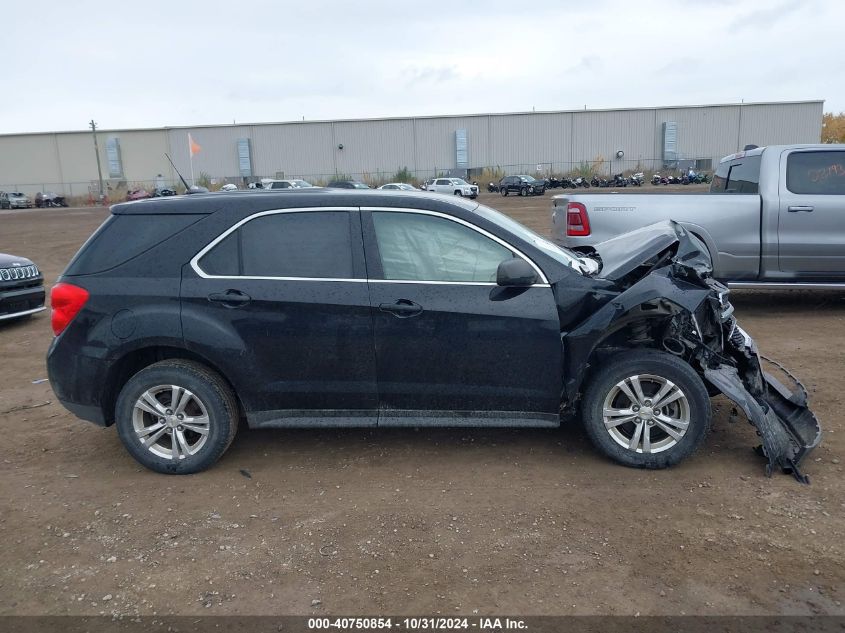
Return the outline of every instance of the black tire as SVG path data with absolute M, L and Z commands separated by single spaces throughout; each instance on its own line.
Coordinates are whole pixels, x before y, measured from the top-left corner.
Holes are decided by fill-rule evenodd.
M 519 194 L 519 195 L 524 197 L 527 196 L 527 188 L 524 187 L 520 189 Z
M 595 447 L 608 457 L 625 466 L 650 469 L 660 469 L 675 465 L 694 453 L 704 442 L 711 425 L 711 408 L 707 390 L 701 378 L 687 363 L 675 356 L 652 350 L 630 350 L 613 357 L 604 364 L 592 378 L 585 392 L 581 407 L 585 429 Z M 605 427 L 604 418 L 605 400 L 617 392 L 610 406 L 620 398 L 623 405 L 630 404 L 631 400 L 616 388 L 618 384 L 635 375 L 651 375 L 670 381 L 679 388 L 685 397 L 658 409 L 665 415 L 668 406 L 671 416 L 683 417 L 684 410 L 689 424 L 679 439 L 671 437 L 660 427 L 668 425 L 653 421 L 648 432 L 653 447 L 659 447 L 661 442 L 669 443 L 659 452 L 644 453 L 638 442 L 636 450 L 620 445 L 619 440 L 634 436 L 636 429 L 634 421 L 621 424 L 612 430 Z M 646 396 L 655 395 L 646 390 L 657 385 L 648 378 L 642 378 L 642 391 Z M 642 421 L 643 433 L 648 422 Z M 677 433 L 678 427 L 668 426 Z M 667 393 L 671 398 L 674 390 Z
M 504 186 L 500 188 L 500 194 L 502 197 L 506 197 L 508 194 L 508 190 L 506 186 Z
M 158 362 L 143 369 L 130 378 L 121 391 L 116 404 L 116 424 L 119 436 L 128 452 L 142 465 L 156 472 L 168 474 L 190 474 L 205 470 L 217 461 L 227 449 L 235 437 L 239 419 L 239 410 L 235 397 L 227 383 L 219 375 L 203 365 L 193 361 L 175 359 Z M 162 456 L 143 446 L 135 429 L 133 419 L 135 404 L 144 392 L 154 387 L 176 385 L 189 391 L 204 406 L 208 419 L 208 430 L 206 440 L 194 454 L 188 454 L 175 461 L 168 456 Z M 155 427 L 156 421 L 149 413 L 143 414 L 139 410 L 138 415 Z M 199 438 L 200 434 L 184 429 L 182 437 L 195 436 Z M 168 443 L 175 430 L 171 429 L 171 433 L 161 436 L 164 443 Z M 157 450 L 163 450 L 157 440 L 154 444 Z M 189 406 L 199 406 L 196 402 L 190 401 Z
M 463 197 L 463 195 L 461 191 L 457 190 L 454 193 L 454 195 L 461 197 Z

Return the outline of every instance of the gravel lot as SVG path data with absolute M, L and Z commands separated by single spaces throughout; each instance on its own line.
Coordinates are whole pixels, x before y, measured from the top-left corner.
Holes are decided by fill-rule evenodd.
M 787 476 L 765 477 L 763 460 L 754 454 L 755 432 L 723 399 L 715 399 L 715 427 L 702 451 L 679 467 L 656 473 L 614 466 L 593 452 L 577 425 L 557 430 L 299 430 L 242 432 L 224 458 L 208 473 L 170 478 L 141 469 L 123 450 L 115 432 L 76 420 L 57 403 L 45 378 L 44 356 L 52 336 L 47 312 L 22 322 L 0 325 L 0 423 L 3 433 L 0 488 L 0 614 L 481 614 L 845 614 L 845 485 L 843 481 L 845 354 L 845 292 L 755 292 L 734 292 L 738 318 L 766 354 L 786 364 L 805 382 L 825 431 L 824 441 L 805 465 L 813 484 L 803 487 Z M 60 209 L 0 213 L 0 250 L 32 257 L 52 283 L 78 247 L 108 213 L 102 209 Z M 502 198 L 484 193 L 481 200 L 546 233 L 550 198 Z

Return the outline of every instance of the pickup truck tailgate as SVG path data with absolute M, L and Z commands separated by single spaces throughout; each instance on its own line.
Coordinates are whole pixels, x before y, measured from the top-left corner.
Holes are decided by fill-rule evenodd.
M 727 195 L 709 194 L 636 194 L 598 193 L 594 194 L 566 194 L 553 197 L 552 237 L 555 242 L 570 248 L 589 247 L 624 233 L 665 220 L 675 220 L 698 237 L 707 245 L 714 263 L 714 277 L 752 280 L 759 277 L 761 252 L 761 200 L 758 194 Z M 567 209 L 579 211 L 587 217 L 581 235 L 567 235 Z

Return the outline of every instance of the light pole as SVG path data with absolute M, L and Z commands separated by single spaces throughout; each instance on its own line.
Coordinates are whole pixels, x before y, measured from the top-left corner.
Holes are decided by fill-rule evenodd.
M 89 124 L 92 130 L 95 152 L 98 173 L 99 189 L 99 203 L 103 205 L 104 197 L 104 189 L 101 166 L 96 129 L 96 122 L 92 119 Z

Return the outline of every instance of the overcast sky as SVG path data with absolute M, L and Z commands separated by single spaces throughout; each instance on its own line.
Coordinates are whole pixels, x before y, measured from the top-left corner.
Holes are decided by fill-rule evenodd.
M 102 129 L 317 119 L 673 105 L 753 101 L 825 99 L 825 111 L 845 111 L 845 0 L 730 1 L 724 0 L 526 2 L 483 0 L 445 3 L 309 1 L 226 2 L 187 0 L 129 2 L 89 0 L 26 0 L 4 3 L 0 42 L 3 88 L 0 92 L 0 133 L 82 129 L 93 116 Z

